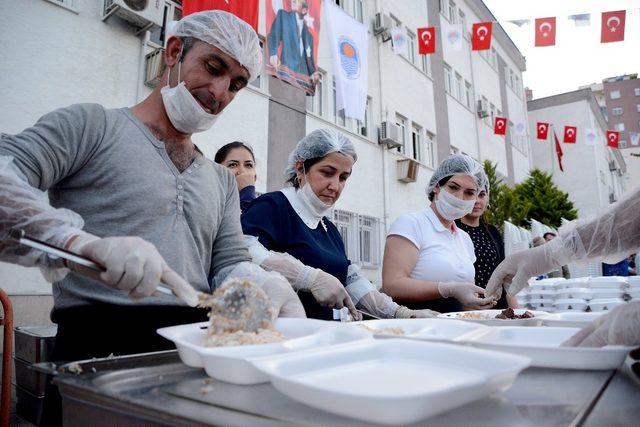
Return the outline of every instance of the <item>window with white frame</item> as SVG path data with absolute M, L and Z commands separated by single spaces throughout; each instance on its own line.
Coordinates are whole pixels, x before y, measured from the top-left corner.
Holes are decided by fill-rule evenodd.
M 462 28 L 462 33 L 465 40 L 469 40 L 470 36 L 470 34 L 467 28 L 466 23 L 466 16 L 462 9 L 459 9 L 458 12 L 459 21 L 458 21 Z
M 461 75 L 456 72 L 455 75 L 455 92 L 456 92 L 454 96 L 461 102 L 465 102 L 463 100 L 464 96 L 463 85 L 463 79 Z
M 485 106 L 489 105 L 488 103 L 488 99 L 484 96 L 482 96 L 482 102 L 483 106 Z M 488 116 L 485 116 L 483 119 L 483 121 L 486 123 L 484 124 L 489 124 L 489 120 Z
M 516 74 L 515 73 L 514 77 L 515 81 L 513 90 L 520 99 L 522 94 L 520 88 L 520 79 L 518 75 Z
M 371 97 L 367 97 L 364 118 L 364 122 L 358 120 L 356 121 L 357 127 L 356 131 L 360 135 L 367 138 L 370 138 L 370 131 L 372 123 L 371 118 Z
M 615 90 L 610 92 L 610 99 L 619 99 L 621 95 L 619 90 Z
M 407 45 L 406 43 L 407 49 L 407 59 L 413 64 L 415 63 L 416 43 L 416 35 L 409 31 L 407 31 Z
M 456 6 L 455 2 L 453 0 L 449 0 L 448 9 L 448 17 L 452 24 L 455 24 L 457 21 L 456 17 L 457 13 Z
M 162 27 L 156 29 L 150 32 L 149 41 L 156 44 L 160 46 L 164 46 L 165 39 L 166 35 L 166 31 L 168 23 L 172 21 L 179 21 L 182 17 L 182 8 L 181 4 L 175 1 L 169 0 L 164 0 L 164 19 Z
M 422 141 L 421 143 L 422 135 L 422 129 L 418 124 L 413 123 L 411 132 L 411 157 L 418 162 L 422 162 Z
M 335 209 L 333 215 L 335 224 L 342 238 L 345 247 L 345 251 L 348 258 L 352 263 L 368 267 L 375 267 L 379 266 L 381 261 L 380 252 L 380 220 L 371 216 L 359 215 L 351 212 Z
M 324 81 L 326 73 L 324 71 L 318 70 L 320 77 L 316 85 L 315 90 L 315 94 L 312 96 L 307 96 L 307 110 L 315 114 L 322 116 L 324 111 L 323 110 Z
M 635 97 L 636 96 L 640 96 L 640 88 L 634 88 Z
M 497 53 L 495 49 L 496 48 L 491 47 L 490 51 L 490 55 L 489 59 L 490 63 L 494 69 L 497 69 L 498 64 L 497 57 Z
M 621 148 L 627 148 L 627 144 L 626 140 L 620 140 L 618 144 L 618 147 Z
M 255 79 L 250 82 L 249 85 L 259 89 L 263 89 L 263 85 L 265 81 L 263 77 L 264 71 L 264 66 L 265 64 L 263 63 L 258 75 L 257 75 Z M 264 37 L 259 35 L 259 43 L 261 48 L 263 48 L 264 44 Z
M 430 55 L 420 55 L 421 57 L 421 67 L 423 72 L 429 76 L 431 76 L 431 74 Z
M 344 11 L 358 21 L 362 23 L 365 11 L 364 6 L 364 0 L 335 0 L 335 4 L 342 8 Z
M 396 114 L 396 125 L 398 126 L 398 130 L 402 146 L 397 148 L 397 152 L 406 153 L 406 141 L 407 123 L 407 119 L 400 115 Z
M 465 98 L 464 102 L 467 107 L 467 108 L 472 109 L 473 95 L 471 83 L 467 81 L 465 81 Z
M 625 131 L 625 127 L 624 123 L 617 123 L 614 125 L 614 129 L 617 131 Z
M 489 126 L 493 127 L 493 126 L 495 122 L 495 107 L 491 102 L 490 107 L 490 117 Z
M 449 65 L 445 63 L 444 65 L 444 69 L 445 89 L 446 93 L 452 94 L 453 86 L 453 81 L 452 70 L 450 66 Z
M 353 262 L 357 262 L 358 250 L 357 216 L 353 213 L 336 209 L 333 215 L 334 222 L 343 240 L 346 256 Z
M 334 122 L 339 125 L 344 126 L 346 125 L 346 120 L 344 108 L 338 111 L 337 106 L 337 97 L 336 84 L 335 77 L 333 77 L 332 82 L 332 88 L 333 110 L 333 114 Z
M 425 155 L 424 156 L 424 163 L 431 167 L 434 167 L 436 162 L 435 155 L 436 140 L 436 136 L 433 132 L 426 131 L 426 134 L 424 150 Z
M 637 104 L 636 106 L 637 112 L 639 112 L 640 114 L 640 104 Z
M 622 107 L 614 107 L 616 108 L 612 108 L 612 115 L 615 116 L 619 116 L 623 114 L 623 110 Z
M 445 16 L 448 20 L 447 12 L 448 14 L 448 9 L 447 0 L 439 0 L 439 8 L 442 15 Z

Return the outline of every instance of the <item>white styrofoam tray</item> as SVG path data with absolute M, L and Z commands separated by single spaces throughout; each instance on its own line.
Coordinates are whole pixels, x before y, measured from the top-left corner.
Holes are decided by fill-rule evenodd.
M 550 290 L 542 290 L 532 289 L 530 292 L 530 299 L 537 299 L 550 300 L 555 298 L 556 296 L 556 291 L 552 289 Z
M 525 311 L 529 311 L 534 314 L 534 318 L 522 319 L 496 319 L 495 316 L 499 314 L 503 310 L 478 310 L 457 312 L 443 313 L 437 316 L 440 318 L 453 319 L 479 323 L 491 326 L 504 326 L 508 325 L 517 326 L 540 326 L 542 323 L 540 316 L 548 313 L 544 311 L 540 311 L 521 309 L 514 309 L 514 312 L 519 315 L 523 314 Z M 482 316 L 482 318 L 470 318 L 469 315 L 476 316 Z
M 612 288 L 595 288 L 591 289 L 593 294 L 592 299 L 600 299 L 621 298 L 625 292 L 623 290 L 617 287 Z
M 609 346 L 598 348 L 576 347 L 560 347 L 563 343 L 580 330 L 579 328 L 556 327 L 530 328 L 513 326 L 515 327 L 498 327 L 479 330 L 466 335 L 462 341 L 477 347 L 528 356 L 532 359 L 531 366 L 568 369 L 583 369 L 596 370 L 615 369 L 621 364 L 632 347 L 614 346 Z
M 599 317 L 602 313 L 571 311 L 570 312 L 550 313 L 543 317 L 543 325 L 551 327 L 562 327 L 581 328 L 586 326 Z
M 573 299 L 558 299 L 553 303 L 554 307 L 558 310 L 569 310 L 582 311 L 586 310 L 588 304 L 585 299 L 579 299 L 575 298 Z
M 589 287 L 594 288 L 599 288 L 612 289 L 610 288 L 624 289 L 627 284 L 627 279 L 623 277 L 613 276 L 602 276 L 600 277 L 590 277 L 588 281 Z
M 595 312 L 599 312 L 611 310 L 616 307 L 625 303 L 624 299 L 618 298 L 604 298 L 600 299 L 594 299 L 589 302 L 589 306 L 591 310 Z
M 209 347 L 202 345 L 206 332 L 207 322 L 183 325 L 158 329 L 158 334 L 174 342 L 177 348 L 182 361 L 188 366 L 197 367 L 203 367 L 210 377 L 230 383 L 246 385 L 267 382 L 268 378 L 253 366 L 252 359 L 340 344 L 363 339 L 372 339 L 371 334 L 362 328 L 357 328 L 335 322 L 312 319 L 288 318 L 278 318 L 275 323 L 275 328 L 285 336 L 285 341 L 275 343 L 254 345 L 219 347 Z
M 588 277 L 583 277 L 581 278 L 577 278 L 569 279 L 557 282 L 555 288 L 557 290 L 568 288 L 573 288 L 588 287 Z
M 529 366 L 529 358 L 479 350 L 464 346 L 397 339 L 368 341 L 362 341 L 334 348 L 293 354 L 256 362 L 256 366 L 269 377 L 274 387 L 292 399 L 329 412 L 370 422 L 398 425 L 412 423 L 487 396 L 492 393 L 509 389 L 519 372 Z
M 534 310 L 543 309 L 545 309 L 542 311 L 550 310 L 553 306 L 554 300 L 548 299 L 541 299 L 533 298 L 528 301 L 528 305 L 530 305 Z
M 580 288 L 566 288 L 557 290 L 555 294 L 557 299 L 583 299 L 587 300 L 593 298 L 593 290 L 589 288 L 584 287 Z
M 358 327 L 365 326 L 368 331 L 372 332 L 374 337 L 379 338 L 406 338 L 431 341 L 444 341 L 448 342 L 458 340 L 466 334 L 477 329 L 487 327 L 480 324 L 448 319 L 390 319 L 370 320 L 350 323 L 351 326 Z M 388 328 L 400 328 L 405 333 L 402 335 L 394 334 Z

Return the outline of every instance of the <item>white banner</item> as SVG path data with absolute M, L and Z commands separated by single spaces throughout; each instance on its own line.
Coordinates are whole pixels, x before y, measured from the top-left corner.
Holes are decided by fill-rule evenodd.
M 585 144 L 588 146 L 595 146 L 597 141 L 597 132 L 595 129 L 591 128 L 587 128 L 585 134 Z
M 640 146 L 640 133 L 630 133 L 630 142 L 631 146 Z
M 461 24 L 455 24 L 443 23 L 442 28 L 442 38 L 444 42 L 443 45 L 448 46 L 451 50 L 456 51 L 461 51 L 463 47 L 462 43 L 463 41 L 463 32 L 464 30 Z
M 333 59 L 334 74 L 336 82 L 337 104 L 337 110 L 344 109 L 345 116 L 364 121 L 367 96 L 368 74 L 368 47 L 367 30 L 365 26 L 354 19 L 345 12 L 332 1 L 325 0 L 325 9 Z
M 406 54 L 407 46 L 407 34 L 403 27 L 393 27 L 390 32 L 392 40 L 393 52 L 399 55 Z

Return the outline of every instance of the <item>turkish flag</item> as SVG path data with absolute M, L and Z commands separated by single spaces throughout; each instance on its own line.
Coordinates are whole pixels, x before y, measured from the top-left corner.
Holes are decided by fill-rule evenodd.
M 617 131 L 609 131 L 608 129 L 607 134 L 607 145 L 612 148 L 619 148 L 619 132 Z
M 563 142 L 566 143 L 576 143 L 577 137 L 577 128 L 574 126 L 565 126 L 564 129 L 564 137 Z
M 182 7 L 183 17 L 196 12 L 207 10 L 223 10 L 233 14 L 251 25 L 256 32 L 258 31 L 259 0 L 183 0 Z
M 419 46 L 419 54 L 425 55 L 426 54 L 434 54 L 436 46 L 436 38 L 435 27 L 429 27 L 427 28 L 418 28 L 417 31 Z
M 537 125 L 537 139 L 543 140 L 547 140 L 548 138 L 549 123 L 537 122 L 536 127 Z
M 492 26 L 492 22 L 482 22 L 480 23 L 474 23 L 472 29 L 472 50 L 486 50 L 490 49 L 491 45 Z
M 507 120 L 505 117 L 501 117 L 497 116 L 495 117 L 494 130 L 494 134 L 499 135 L 506 135 Z
M 624 40 L 625 20 L 626 13 L 625 9 L 620 11 L 604 12 L 602 13 L 601 36 L 601 43 L 618 42 Z
M 550 46 L 555 46 L 556 30 L 556 17 L 549 17 L 547 18 L 540 18 L 535 20 L 535 46 L 539 47 Z
M 562 162 L 563 152 L 557 136 L 554 130 L 555 148 L 555 149 L 558 160 L 560 171 L 564 172 Z

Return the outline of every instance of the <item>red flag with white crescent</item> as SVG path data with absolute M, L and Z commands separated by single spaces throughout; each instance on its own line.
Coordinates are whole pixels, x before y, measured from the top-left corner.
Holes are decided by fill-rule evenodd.
M 183 16 L 206 10 L 223 10 L 232 13 L 251 25 L 256 32 L 258 31 L 259 0 L 183 0 L 182 7 Z
M 555 148 L 555 149 L 559 165 L 560 171 L 564 172 L 562 162 L 563 152 L 557 136 L 554 130 Z
M 537 139 L 543 140 L 547 140 L 548 138 L 549 123 L 539 122 L 538 121 L 536 125 L 537 127 Z
M 435 27 L 427 27 L 425 28 L 418 28 L 417 31 L 419 46 L 419 54 L 425 55 L 426 54 L 434 54 L 436 47 L 436 38 Z
M 535 46 L 540 47 L 550 46 L 554 46 L 556 42 L 556 17 L 549 17 L 547 18 L 539 18 L 535 20 Z
M 624 10 L 618 11 L 604 12 L 602 13 L 601 36 L 601 43 L 619 42 L 624 40 L 625 24 L 626 11 Z
M 494 134 L 499 135 L 506 135 L 507 120 L 505 117 L 501 117 L 497 116 L 495 117 L 494 130 Z
M 612 148 L 619 148 L 619 132 L 617 131 L 612 131 L 608 130 L 606 134 L 607 136 L 607 145 Z
M 577 139 L 577 127 L 575 126 L 565 126 L 564 129 L 564 135 L 563 142 L 566 143 L 576 143 Z
M 489 50 L 491 46 L 492 26 L 492 22 L 482 22 L 478 23 L 474 23 L 472 29 L 472 50 Z

